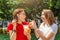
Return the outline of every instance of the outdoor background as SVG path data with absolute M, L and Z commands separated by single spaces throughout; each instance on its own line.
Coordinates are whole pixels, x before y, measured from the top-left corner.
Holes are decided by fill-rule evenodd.
M 7 25 L 7 23 L 9 23 L 12 19 L 12 14 L 14 9 L 19 8 L 24 8 L 25 10 L 25 12 L 27 16 L 27 21 L 34 20 L 32 19 L 36 20 L 37 24 L 37 26 L 39 26 L 41 22 L 40 16 L 43 9 L 51 9 L 54 13 L 55 19 L 56 17 L 56 22 L 58 26 L 58 30 L 57 34 L 55 38 L 55 40 L 60 40 L 60 0 L 0 0 L 0 40 L 9 40 L 9 35 L 6 29 Z M 32 39 L 30 40 L 37 40 L 37 37 L 36 39 L 33 29 L 31 33 Z

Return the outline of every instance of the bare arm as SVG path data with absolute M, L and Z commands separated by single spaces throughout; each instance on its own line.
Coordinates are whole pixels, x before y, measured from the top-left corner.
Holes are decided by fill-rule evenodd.
M 50 40 L 54 35 L 54 33 L 50 32 L 45 36 L 43 34 L 40 30 L 36 30 L 36 31 L 39 36 L 40 37 L 44 40 Z
M 54 35 L 54 33 L 52 32 L 47 33 L 47 35 L 45 35 L 39 30 L 38 29 L 36 25 L 36 23 L 37 22 L 33 21 L 34 25 L 33 23 L 33 28 L 35 32 L 37 38 L 39 38 L 39 37 L 43 39 L 41 40 L 50 40 Z
M 34 32 L 37 38 L 39 38 L 39 35 L 36 31 L 38 30 L 34 30 Z
M 13 27 L 12 25 L 13 29 L 11 30 L 9 30 L 10 40 L 16 40 L 16 20 L 12 20 L 12 23 Z
M 10 36 L 10 40 L 16 40 L 16 33 L 11 31 L 11 29 L 9 32 Z
M 13 30 L 9 30 L 10 39 L 11 39 L 12 31 Z

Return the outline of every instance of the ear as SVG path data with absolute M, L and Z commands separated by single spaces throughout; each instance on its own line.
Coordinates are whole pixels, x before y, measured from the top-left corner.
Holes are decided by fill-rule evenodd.
M 17 17 L 19 17 L 19 14 L 17 14 Z

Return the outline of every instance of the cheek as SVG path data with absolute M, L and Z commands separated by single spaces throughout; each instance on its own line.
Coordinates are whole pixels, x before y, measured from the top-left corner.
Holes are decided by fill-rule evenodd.
M 44 15 L 41 16 L 41 17 L 44 22 L 46 19 Z
M 20 15 L 19 17 L 20 21 L 22 19 L 22 15 Z
M 46 21 L 46 18 L 45 19 Z
M 20 19 L 24 20 L 26 17 L 27 16 L 22 15 L 21 14 Z
M 23 15 L 23 19 L 27 18 L 25 17 L 27 16 Z

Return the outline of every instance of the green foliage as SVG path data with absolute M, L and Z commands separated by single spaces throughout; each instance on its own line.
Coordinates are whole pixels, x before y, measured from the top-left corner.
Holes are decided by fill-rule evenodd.
M 60 5 L 60 0 L 0 0 L 0 18 L 6 20 L 12 20 L 12 16 L 13 10 L 19 7 L 22 8 L 24 8 L 28 17 L 27 18 L 31 19 L 35 19 L 39 18 L 40 14 L 42 10 L 43 9 L 47 9 L 45 8 L 49 9 L 54 9 L 53 11 L 55 12 L 55 8 L 56 9 L 58 9 L 59 11 Z M 60 12 L 58 11 L 57 10 L 59 16 L 59 14 Z M 55 14 L 57 13 L 55 13 L 53 13 Z M 57 16 L 57 15 L 56 15 L 56 16 Z
M 7 34 L 8 33 L 6 29 L 0 28 L 0 34 Z
M 3 32 L 2 28 L 0 28 L 0 34 L 4 33 Z
M 60 0 L 57 0 L 55 8 L 58 9 L 60 8 Z
M 12 4 L 10 3 L 9 5 L 7 4 L 9 1 L 10 0 L 4 0 L 6 1 L 2 0 L 0 2 L 1 2 L 0 7 L 0 12 L 1 10 L 0 15 L 0 17 L 6 20 L 8 20 L 11 16 L 12 11 L 12 7 L 13 6 L 8 6 L 10 5 Z M 8 15 L 9 15 L 9 16 L 8 17 Z
M 7 34 L 0 34 L 0 40 L 9 40 L 9 35 Z M 38 40 L 33 32 L 31 35 L 31 37 L 32 35 L 31 40 Z M 60 33 L 57 33 L 56 38 L 55 36 L 55 40 L 60 40 Z

